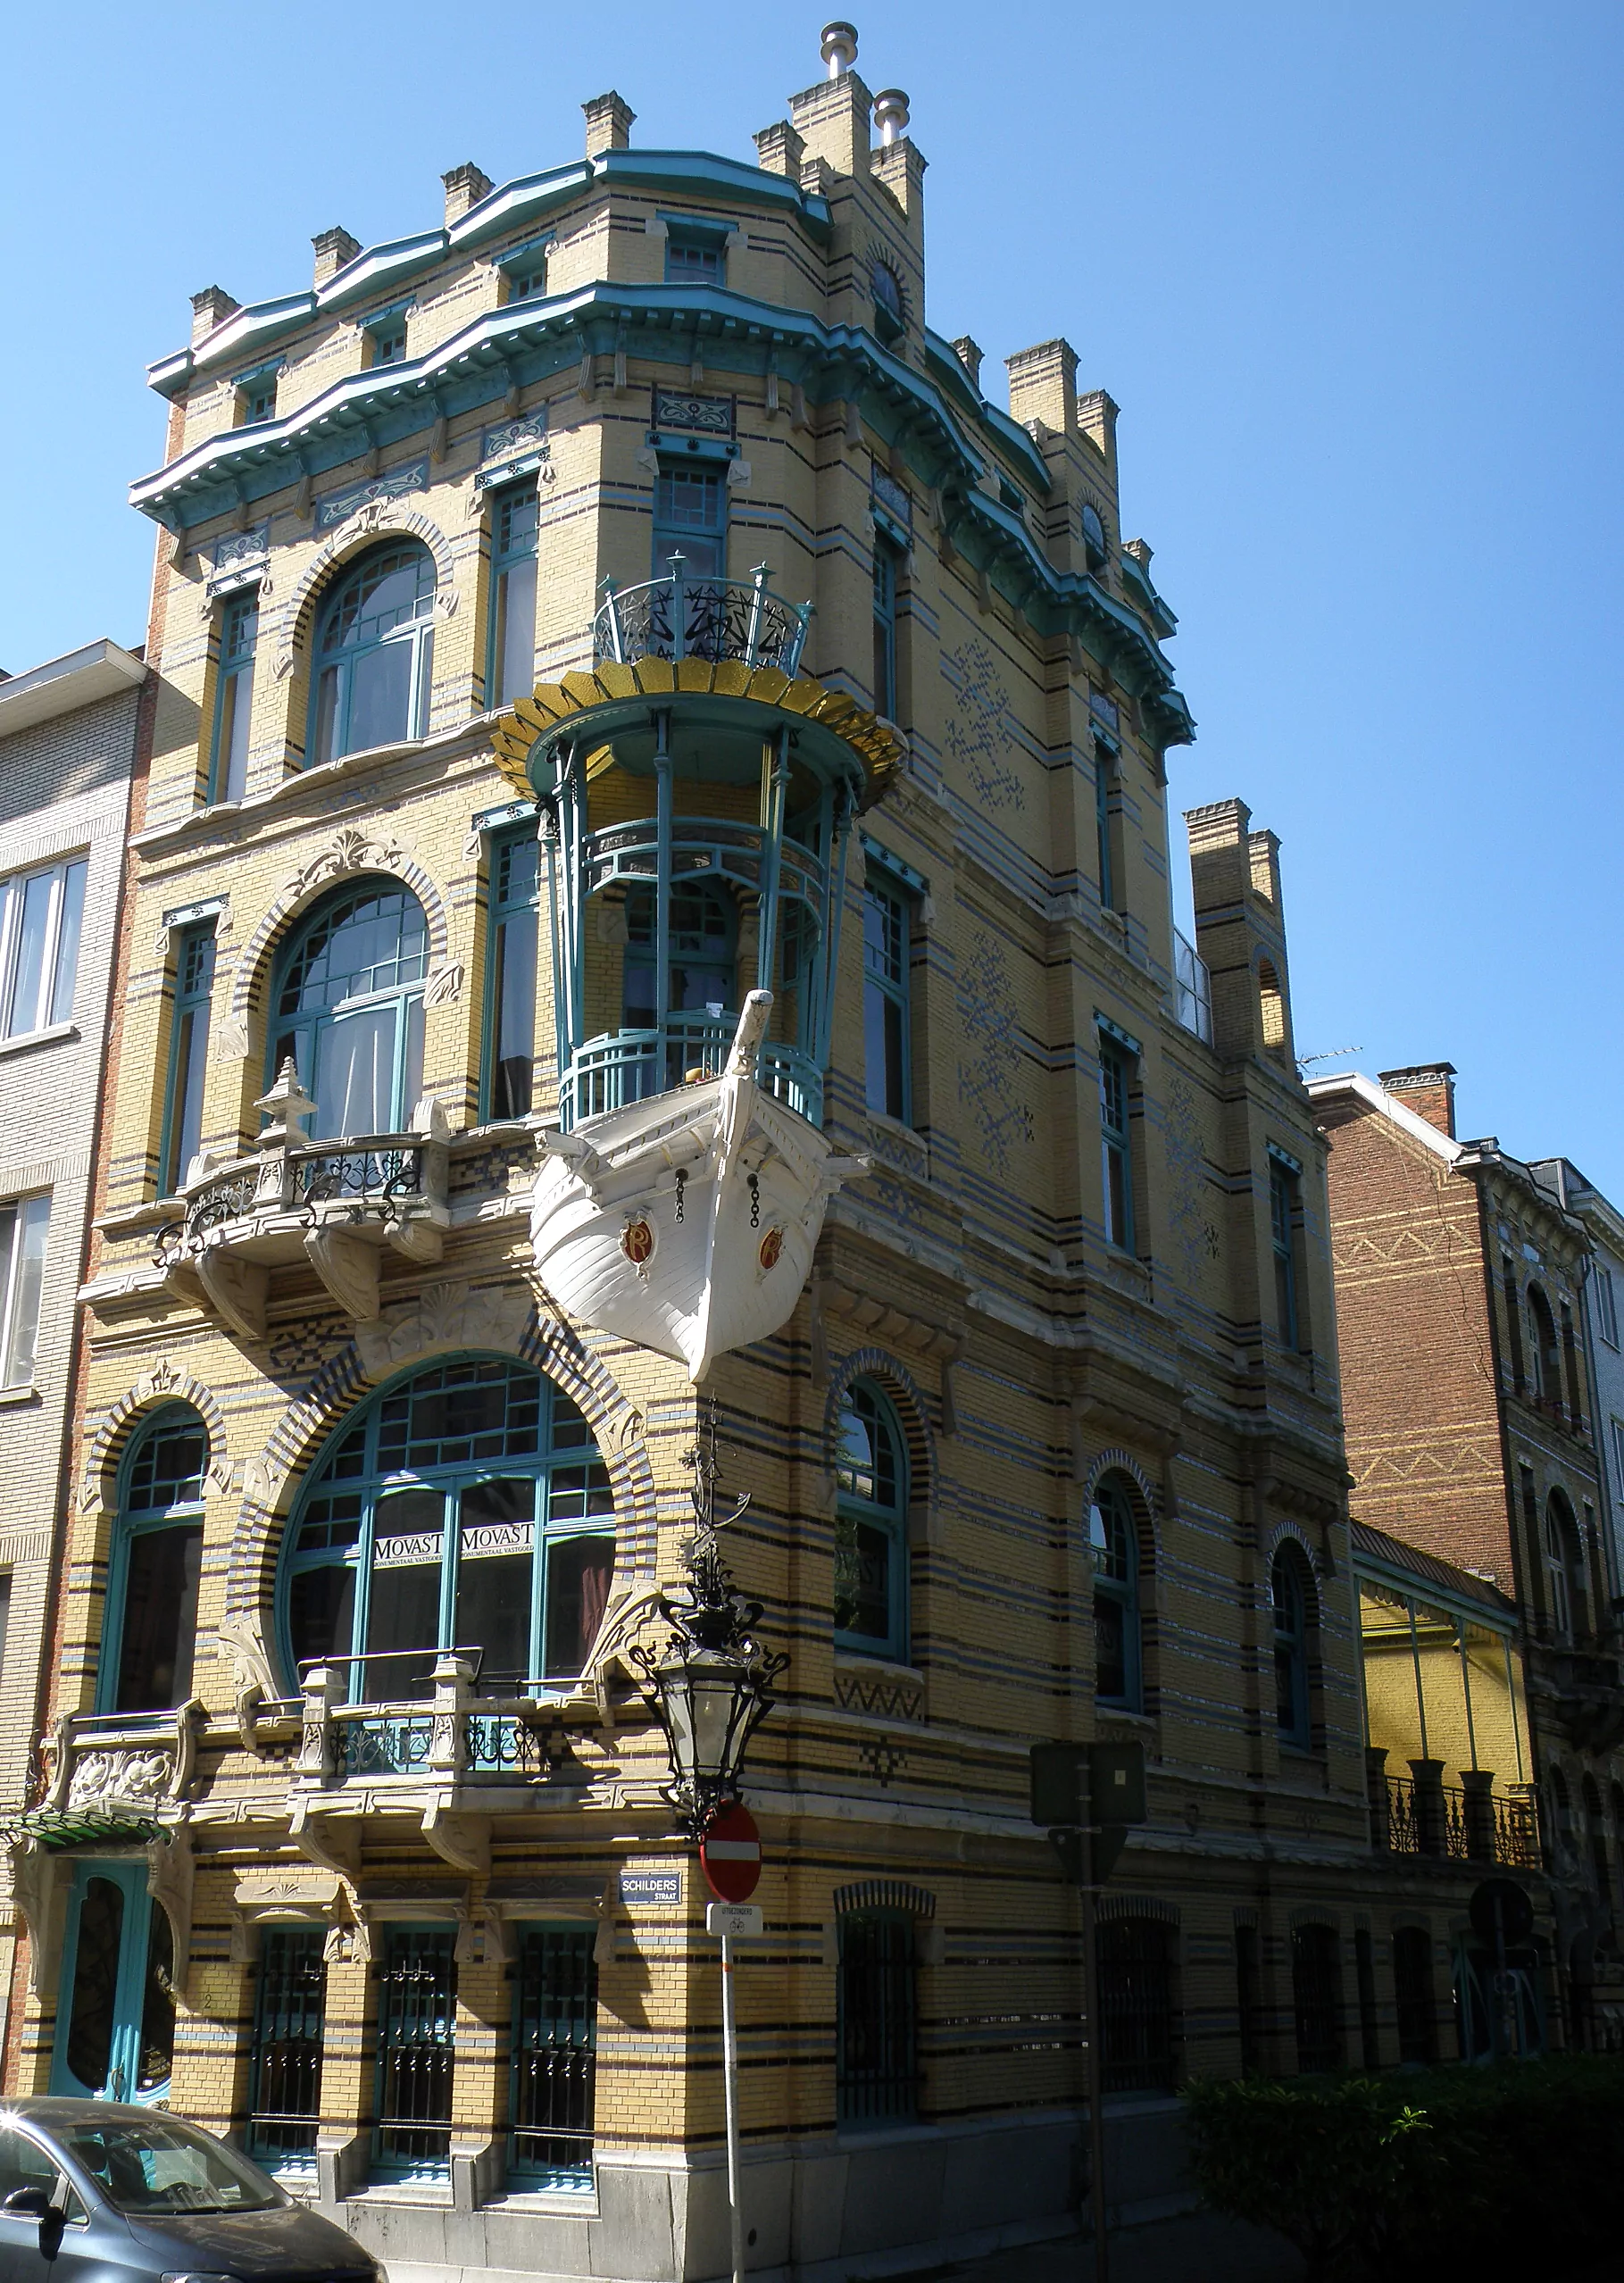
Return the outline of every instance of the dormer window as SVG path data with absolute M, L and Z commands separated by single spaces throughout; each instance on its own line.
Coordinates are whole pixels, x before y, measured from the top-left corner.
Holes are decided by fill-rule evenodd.
M 280 367 L 276 367 L 246 376 L 237 383 L 237 425 L 257 425 L 273 421 L 277 414 L 277 388 Z
M 501 260 L 499 266 L 502 281 L 502 299 L 504 305 L 545 296 L 547 289 L 547 265 L 553 240 L 549 238 L 515 248 Z
M 720 287 L 726 284 L 726 250 L 730 231 L 725 225 L 667 221 L 665 282 Z
M 902 284 L 895 271 L 885 261 L 876 261 L 871 268 L 870 283 L 877 328 L 882 339 L 892 340 L 902 335 L 905 323 L 905 305 Z
M 404 362 L 407 353 L 406 310 L 403 308 L 384 313 L 371 322 L 365 330 L 370 349 L 369 364 L 372 369 Z

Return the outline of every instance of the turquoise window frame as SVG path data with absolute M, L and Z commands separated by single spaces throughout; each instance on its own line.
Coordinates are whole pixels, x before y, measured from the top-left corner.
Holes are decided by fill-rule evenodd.
M 487 711 L 509 705 L 518 697 L 529 696 L 534 688 L 538 579 L 539 497 L 536 478 L 491 491 L 489 604 L 487 645 L 486 688 Z M 512 680 L 505 654 L 509 647 L 509 623 L 516 595 L 523 598 L 522 606 L 529 614 L 529 641 L 523 648 L 529 665 L 517 682 Z
M 259 589 L 257 584 L 227 598 L 221 605 L 216 687 L 206 798 L 208 805 L 240 801 L 246 793 L 258 624 Z
M 595 1955 L 595 1929 L 577 1921 L 523 1922 L 519 1929 L 518 1956 L 513 1968 L 513 2005 L 511 2035 L 508 2153 L 510 2172 L 533 2188 L 570 2193 L 588 2192 L 593 2186 L 595 2131 L 595 2073 L 598 1978 Z M 569 1943 L 585 1984 L 576 2015 L 573 1991 L 563 2007 L 554 2004 L 549 2050 L 583 2055 L 587 2086 L 586 2149 L 576 2163 L 546 2164 L 522 2152 L 521 2141 L 566 2137 L 568 2127 L 550 2137 L 542 2127 L 521 2127 L 521 2077 L 530 2025 L 542 2026 L 542 2012 L 528 2012 L 529 1961 L 527 1954 L 534 1944 L 549 1940 Z
M 317 621 L 311 680 L 307 751 L 310 765 L 318 766 L 362 748 L 351 744 L 357 668 L 396 643 L 408 647 L 406 718 L 397 736 L 376 741 L 386 744 L 415 740 L 425 735 L 429 709 L 437 579 L 433 557 L 419 542 L 391 539 L 352 562 L 325 596 Z M 354 590 L 384 569 L 390 557 L 416 562 L 418 585 L 411 616 L 396 615 L 395 605 L 383 614 L 392 621 L 356 642 L 332 643 L 332 630 Z M 326 699 L 329 674 L 334 676 L 332 707 L 329 718 Z M 330 734 L 324 733 L 324 719 L 329 718 Z M 367 615 L 358 612 L 357 625 Z
M 416 896 L 390 876 L 365 876 L 330 892 L 312 907 L 274 961 L 267 1037 L 266 1084 L 272 1085 L 284 1057 L 291 1051 L 300 1078 L 313 1094 L 317 1089 L 321 1033 L 349 1020 L 394 1009 L 393 1067 L 389 1122 L 375 1130 L 402 1133 L 415 1105 L 414 1092 L 421 1080 L 423 1011 L 429 953 L 428 918 Z M 357 907 L 373 896 L 396 904 L 403 921 L 391 959 L 373 962 L 369 973 L 391 965 L 397 971 L 387 981 L 325 1004 L 282 1011 L 281 1002 L 292 971 L 318 930 L 328 926 L 347 903 Z M 336 1139 L 341 1137 L 312 1134 L 312 1139 Z
M 654 505 L 653 576 L 657 579 L 670 577 L 670 556 L 679 553 L 684 558 L 685 576 L 690 582 L 727 579 L 729 504 L 728 463 L 707 457 L 685 458 L 662 453 L 658 457 Z M 695 497 L 686 506 L 679 486 L 694 487 Z
M 255 426 L 268 423 L 276 418 L 278 384 L 283 367 L 279 363 L 254 371 L 239 378 L 236 384 L 239 426 Z
M 1140 1713 L 1144 1705 L 1142 1580 L 1144 1560 L 1142 1537 L 1131 1496 L 1120 1479 L 1107 1475 L 1097 1485 L 1089 1512 L 1089 1541 L 1095 1563 L 1094 1600 L 1096 1639 L 1100 1603 L 1109 1603 L 1118 1611 L 1122 1637 L 1122 1688 L 1120 1693 L 1099 1689 L 1096 1663 L 1096 1702 L 1112 1708 Z
M 873 551 L 873 704 L 876 712 L 889 721 L 897 720 L 897 598 L 900 560 L 898 550 L 884 536 L 876 536 Z
M 412 304 L 408 299 L 375 313 L 362 328 L 368 344 L 368 367 L 373 369 L 402 363 L 407 360 L 407 319 Z
M 321 1924 L 279 1923 L 262 1929 L 255 1989 L 254 2040 L 244 2146 L 249 2155 L 269 2171 L 313 2176 L 317 2169 L 316 2141 L 320 2128 L 327 1990 L 323 1949 L 327 1929 Z M 280 2040 L 275 2031 L 298 2015 L 314 2019 L 317 2057 L 313 2108 L 307 2112 L 271 2110 L 264 2105 L 268 2060 Z M 302 1953 L 305 1962 L 321 1962 L 316 2000 L 302 2004 L 289 1993 Z M 308 2130 L 308 2146 L 299 2146 L 291 2137 Z M 277 1952 L 283 1954 L 279 1971 L 273 1970 Z M 275 2137 L 279 2129 L 284 2137 L 279 2146 Z
M 144 2029 L 154 1922 L 162 1907 L 149 1893 L 147 1863 L 115 1858 L 84 1859 L 75 1863 L 66 1911 L 51 2073 L 52 2096 L 127 2099 L 138 2106 L 166 2106 L 172 2076 L 172 2030 L 170 2074 L 144 2090 L 138 2087 L 139 2057 Z M 104 2087 L 89 2088 L 72 2073 L 68 2058 L 80 1962 L 79 1952 L 84 1907 L 91 1883 L 97 1879 L 110 1883 L 122 1896 L 117 1965 L 110 2009 L 112 2018 L 109 2053 L 111 2096 Z M 134 2082 L 128 2093 L 113 2079 L 127 2064 Z M 160 1930 L 172 1940 L 167 1920 Z
M 547 1630 L 556 1549 L 574 1542 L 609 1540 L 619 1554 L 615 1504 L 608 1469 L 589 1426 L 562 1389 L 531 1365 L 472 1350 L 404 1373 L 380 1389 L 331 1437 L 310 1471 L 286 1535 L 277 1587 L 277 1631 L 281 1664 L 296 1693 L 299 1663 L 292 1623 L 294 1580 L 314 1569 L 344 1568 L 353 1572 L 349 1646 L 328 1652 L 353 1672 L 366 1654 L 379 1502 L 394 1492 L 420 1491 L 441 1496 L 437 1641 L 391 1653 L 397 1661 L 481 1645 L 455 1641 L 457 1584 L 462 1565 L 460 1497 L 480 1483 L 529 1479 L 533 1484 L 527 1672 L 511 1693 L 545 1698 L 569 1691 L 579 1672 L 547 1674 Z M 446 1372 L 499 1370 L 510 1387 L 522 1379 L 538 1391 L 534 1446 L 426 1463 L 387 1464 L 379 1446 L 391 1406 L 443 1392 L 428 1384 Z M 526 1439 L 522 1425 L 499 1432 L 517 1446 Z M 360 1694 L 351 1687 L 352 1702 L 367 1702 L 363 1662 Z M 561 1511 L 567 1503 L 580 1504 L 580 1512 Z
M 118 1494 L 95 1690 L 95 1712 L 102 1717 L 125 1712 L 174 1710 L 189 1696 L 196 1656 L 196 1604 L 194 1608 L 192 1657 L 184 1694 L 172 1684 L 170 1694 L 177 1702 L 167 1705 L 120 1706 L 119 1703 L 132 1548 L 137 1539 L 171 1530 L 195 1530 L 201 1543 L 205 1520 L 204 1489 L 210 1457 L 210 1437 L 205 1422 L 188 1404 L 165 1404 L 142 1421 L 121 1458 L 117 1476 Z M 147 1447 L 164 1435 L 195 1434 L 201 1443 L 201 1457 L 193 1493 L 156 1504 L 136 1505 L 133 1480 Z
M 910 1470 L 908 1447 L 896 1411 L 877 1382 L 860 1377 L 847 1388 L 837 1428 L 841 1438 L 836 1455 L 836 1569 L 833 1636 L 837 1648 L 902 1664 L 908 1661 L 911 1621 L 908 1526 Z M 843 1551 L 861 1554 L 854 1534 L 867 1529 L 886 1549 L 886 1629 L 883 1635 L 841 1625 L 840 1571 Z M 857 1463 L 856 1444 L 849 1441 L 848 1414 L 854 1414 L 866 1431 L 869 1464 Z M 862 1487 L 865 1474 L 871 1479 L 871 1489 Z
M 160 1138 L 158 1196 L 177 1196 L 184 1186 L 187 1167 L 201 1143 L 202 1108 L 206 1078 L 216 941 L 212 919 L 183 928 L 177 936 L 162 1121 Z
M 504 304 L 544 296 L 546 293 L 548 262 L 556 239 L 551 232 L 546 237 L 529 241 L 513 248 L 501 257 L 498 266 L 503 283 Z
M 726 287 L 728 248 L 733 229 L 726 223 L 666 217 L 666 237 L 663 270 L 664 282 L 721 288 Z
M 438 1923 L 389 1922 L 384 1929 L 375 2038 L 375 2121 L 372 2132 L 374 2175 L 390 2182 L 439 2184 L 450 2176 L 450 2150 L 455 2132 L 456 2019 L 458 1979 L 455 1929 Z M 446 2054 L 451 2088 L 447 2120 L 418 2125 L 401 2120 L 395 2130 L 443 2133 L 446 2143 L 444 2155 L 405 2154 L 386 2148 L 387 2126 L 381 2113 L 390 2053 L 396 2048 L 404 2051 L 419 2044 Z M 446 2033 L 433 2039 L 390 2038 L 391 2017 L 386 1996 L 390 1968 L 400 1946 L 415 1939 L 421 1946 L 426 1937 L 445 1962 L 445 2004 L 441 2012 Z
M 525 1115 L 535 1106 L 537 981 L 541 937 L 541 867 L 538 822 L 534 820 L 492 835 L 488 844 L 488 884 L 479 1107 L 481 1122 Z M 500 1101 L 502 1065 L 519 1057 L 504 1055 L 504 1021 L 512 955 L 529 933 L 529 952 L 520 951 L 529 973 L 530 1076 L 525 1102 L 518 1106 Z

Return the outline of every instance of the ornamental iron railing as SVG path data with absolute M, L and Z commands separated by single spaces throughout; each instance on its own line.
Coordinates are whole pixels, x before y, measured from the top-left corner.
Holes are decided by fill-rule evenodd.
M 442 2177 L 449 2159 L 456 1981 L 453 1933 L 417 1929 L 396 1929 L 387 1936 L 380 1981 L 377 2087 L 377 2150 L 380 2163 L 396 2172 Z
M 1511 1868 L 1538 1869 L 1542 1861 L 1536 1813 L 1529 1802 L 1483 1792 L 1475 1800 L 1462 1786 L 1417 1784 L 1413 1778 L 1387 1775 L 1381 1779 L 1385 1788 L 1385 1834 L 1378 1835 L 1387 1852 L 1443 1860 L 1498 1863 Z
M 1101 2051 L 1103 2090 L 1109 2094 L 1147 2093 L 1170 2090 L 1177 2082 L 1170 1929 L 1159 1920 L 1127 1917 L 1103 1920 L 1097 1929 Z
M 673 883 L 679 887 L 700 875 L 722 875 L 755 893 L 761 891 L 762 862 L 770 838 L 761 826 L 729 821 L 684 816 L 673 821 L 670 843 Z M 594 896 L 617 880 L 630 887 L 654 887 L 659 871 L 658 821 L 650 817 L 606 826 L 587 837 L 582 849 L 586 895 Z M 782 838 L 778 877 L 779 896 L 797 898 L 820 911 L 827 887 L 827 870 L 818 856 L 787 832 Z
M 210 1176 L 185 1192 L 184 1219 L 166 1224 L 156 1239 L 155 1252 L 161 1264 L 187 1248 L 197 1246 L 215 1232 L 262 1215 L 303 1211 L 333 1201 L 374 1210 L 385 1221 L 397 1218 L 406 1205 L 423 1200 L 443 1203 L 444 1174 L 431 1167 L 429 1146 L 412 1136 L 368 1136 L 348 1140 L 268 1150 L 263 1155 Z M 443 1164 L 444 1148 L 435 1153 Z
M 838 1921 L 837 2112 L 842 2124 L 859 2126 L 908 2121 L 915 2114 L 917 2104 L 917 1970 L 913 1918 L 901 1912 L 875 1911 L 843 1914 Z
M 299 1710 L 303 1737 L 296 1778 L 304 1787 L 322 1787 L 359 1779 L 404 1779 L 443 1784 L 534 1782 L 546 1779 L 566 1749 L 556 1704 L 515 1694 L 510 1681 L 484 1697 L 475 1690 L 479 1651 L 387 1652 L 314 1662 L 304 1671 Z M 365 1701 L 347 1701 L 359 1691 Z
M 737 1029 L 736 1015 L 683 1012 L 671 1014 L 663 1029 L 626 1029 L 589 1040 L 575 1054 L 560 1083 L 561 1119 L 567 1128 L 687 1084 L 720 1078 L 725 1070 Z M 763 1089 L 815 1125 L 821 1123 L 822 1074 L 800 1049 L 770 1040 L 761 1049 L 758 1079 Z
M 812 604 L 795 605 L 768 590 L 766 565 L 757 566 L 748 583 L 710 578 L 688 579 L 684 558 L 679 554 L 670 557 L 671 575 L 622 589 L 605 580 L 605 598 L 594 621 L 594 656 L 620 664 L 652 656 L 677 663 L 692 657 L 712 664 L 735 661 L 751 668 L 773 666 L 792 678 L 798 672 Z
M 313 2164 L 320 2114 L 326 1981 L 323 1929 L 317 1927 L 270 1927 L 263 1930 L 257 1988 L 248 2145 L 253 2154 L 276 2168 Z

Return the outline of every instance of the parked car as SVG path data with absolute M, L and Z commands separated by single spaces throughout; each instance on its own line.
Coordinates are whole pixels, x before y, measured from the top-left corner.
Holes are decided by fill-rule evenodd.
M 160 2109 L 78 2098 L 24 2098 L 0 2107 L 0 2283 L 387 2283 L 383 2267 L 342 2230 L 294 2200 L 262 2169 L 213 2136 Z

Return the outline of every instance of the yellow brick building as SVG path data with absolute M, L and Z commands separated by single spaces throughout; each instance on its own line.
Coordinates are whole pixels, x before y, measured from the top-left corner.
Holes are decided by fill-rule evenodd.
M 498 188 L 471 165 L 446 175 L 445 226 L 371 249 L 324 231 L 310 290 L 246 305 L 200 294 L 191 346 L 153 371 L 172 409 L 168 460 L 134 495 L 163 529 L 148 656 L 162 676 L 134 899 L 46 1794 L 16 1843 L 30 1979 L 12 2082 L 160 2097 L 281 2163 L 375 2248 L 420 2264 L 656 2277 L 723 2266 L 717 1957 L 628 1652 L 662 1635 L 654 1590 L 679 1572 L 695 1439 L 714 1398 L 731 1567 L 789 1666 L 746 1778 L 766 1839 L 765 1939 L 740 1971 L 750 2262 L 808 2266 L 1002 2228 L 1060 2229 L 1075 2208 L 1083 2028 L 1070 1901 L 1026 1811 L 1027 1748 L 1037 1738 L 1143 1740 L 1152 1800 L 1106 1904 L 1104 2054 L 1134 2202 L 1167 2185 L 1183 2076 L 1397 2055 L 1388 1945 L 1397 1918 L 1425 1929 L 1441 2041 L 1459 1893 L 1445 1868 L 1398 1885 L 1370 1846 L 1320 1146 L 1295 1066 L 1278 846 L 1234 801 L 1191 813 L 1198 945 L 1171 927 L 1167 756 L 1191 731 L 1161 645 L 1174 625 L 1120 518 L 1114 405 L 1058 338 L 1009 360 L 1009 412 L 982 395 L 978 349 L 924 324 L 923 166 L 896 90 L 871 98 L 836 26 L 820 79 L 756 139 L 757 163 L 635 148 L 617 96 L 588 103 L 586 157 Z M 746 1060 L 753 1137 L 729 1160 L 730 1044 L 753 987 L 773 1003 Z M 663 1170 L 623 1211 L 605 1135 L 629 1120 Z

